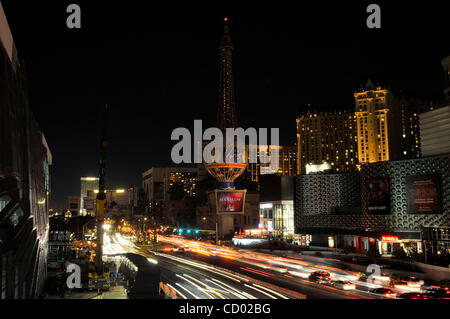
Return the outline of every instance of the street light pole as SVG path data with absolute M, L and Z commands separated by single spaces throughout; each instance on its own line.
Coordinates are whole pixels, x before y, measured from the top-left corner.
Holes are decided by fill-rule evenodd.
M 148 244 L 148 235 L 147 230 L 148 232 L 147 227 L 147 217 L 144 217 L 143 230 L 144 244 Z
M 216 213 L 215 222 L 215 244 L 218 245 L 218 216 Z
M 425 264 L 427 264 L 427 245 L 424 234 L 424 229 L 422 226 L 421 232 L 421 236 L 423 248 L 424 258 Z
M 157 222 L 155 217 L 153 215 L 153 240 L 156 246 L 157 238 L 157 230 L 156 232 L 157 226 Z

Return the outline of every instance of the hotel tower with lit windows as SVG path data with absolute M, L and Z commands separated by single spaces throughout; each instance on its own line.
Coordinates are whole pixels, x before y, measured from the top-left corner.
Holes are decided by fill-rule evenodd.
M 306 165 L 311 164 L 321 164 L 325 162 L 331 165 L 333 171 L 338 172 L 348 172 L 355 171 L 358 163 L 357 148 L 356 123 L 356 118 L 354 113 L 346 111 L 324 112 L 314 113 L 309 110 L 305 113 L 297 118 L 297 172 L 304 175 L 306 171 Z
M 358 170 L 361 164 L 385 161 L 416 158 L 420 157 L 420 143 L 418 119 L 418 114 L 411 102 L 404 99 L 397 99 L 388 88 L 383 88 L 379 85 L 375 86 L 369 79 L 364 87 L 354 93 L 355 103 L 355 111 L 314 112 L 308 110 L 297 118 L 297 170 L 299 174 L 306 174 L 306 165 L 328 163 L 334 172 L 350 172 Z
M 356 122 L 356 127 L 358 146 L 358 158 L 360 163 L 372 163 L 380 161 L 386 161 L 390 159 L 390 145 L 392 149 L 392 143 L 389 143 L 391 118 L 390 107 L 393 103 L 393 97 L 389 90 L 378 87 L 374 87 L 369 79 L 363 91 L 354 93 L 356 108 L 355 112 Z
M 297 145 L 282 145 L 278 146 L 272 145 L 246 145 L 245 156 L 247 164 L 247 168 L 244 174 L 248 174 L 249 178 L 252 182 L 260 182 L 261 175 L 275 174 L 279 176 L 292 176 L 297 175 Z M 260 159 L 260 152 L 264 151 L 267 156 L 271 158 L 272 150 L 276 148 L 278 153 L 277 163 L 262 163 Z M 256 148 L 255 152 L 257 161 L 248 161 L 251 148 Z M 276 171 L 271 167 L 277 167 Z
M 88 192 L 90 191 L 92 192 L 99 189 L 99 178 L 97 177 L 81 177 L 80 179 L 81 183 L 80 202 L 80 215 L 85 215 L 88 213 L 86 208 L 85 207 L 85 202 L 88 198 Z M 95 197 L 90 198 L 94 200 Z M 95 205 L 94 203 L 94 207 L 95 209 Z

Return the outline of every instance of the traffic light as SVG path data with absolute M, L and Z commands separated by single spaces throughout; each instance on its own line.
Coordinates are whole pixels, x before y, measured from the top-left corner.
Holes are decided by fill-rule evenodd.
M 179 228 L 178 231 L 180 234 L 184 231 L 183 230 L 182 228 Z
M 199 234 L 199 230 L 195 230 L 195 234 Z
M 191 233 L 191 229 L 188 229 L 187 232 L 189 235 Z

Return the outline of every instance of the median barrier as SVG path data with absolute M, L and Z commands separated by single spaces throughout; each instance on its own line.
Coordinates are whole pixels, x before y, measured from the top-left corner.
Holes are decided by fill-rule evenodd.
M 443 267 L 417 262 L 415 262 L 411 263 L 419 267 L 425 273 L 427 277 L 434 281 L 450 280 L 450 268 Z

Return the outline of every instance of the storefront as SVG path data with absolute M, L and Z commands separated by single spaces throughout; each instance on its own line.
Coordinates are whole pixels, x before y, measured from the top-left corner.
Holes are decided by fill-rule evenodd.
M 301 246 L 309 246 L 311 242 L 312 238 L 312 235 L 310 234 L 294 234 L 292 243 Z
M 426 240 L 427 244 L 428 253 L 431 254 L 441 255 L 442 254 L 450 254 L 450 227 L 424 227 L 423 232 L 424 240 Z
M 378 238 L 377 243 L 377 247 L 380 254 L 385 257 L 392 257 L 396 251 L 401 249 L 407 254 L 418 253 L 422 253 L 423 249 L 421 235 L 420 233 L 408 232 L 403 233 L 399 232 L 399 233 L 387 235 L 382 235 Z
M 263 243 L 269 240 L 269 237 L 272 235 L 267 230 L 261 229 L 245 229 L 243 233 L 237 234 L 232 238 L 233 245 L 240 246 L 244 246 L 258 244 Z
M 273 203 L 260 203 L 260 218 L 258 226 L 259 229 L 262 229 L 271 233 L 273 232 L 274 218 L 274 210 Z
M 328 236 L 328 248 L 350 249 L 352 251 L 359 253 L 365 253 L 370 250 L 370 246 L 375 246 L 376 239 L 369 236 L 349 235 L 344 235 L 342 234 L 338 235 Z
M 293 200 L 288 200 L 286 201 L 282 201 L 268 202 L 260 203 L 260 228 L 268 231 L 272 233 L 274 237 L 279 237 L 285 239 L 293 239 L 294 235 L 294 215 Z

